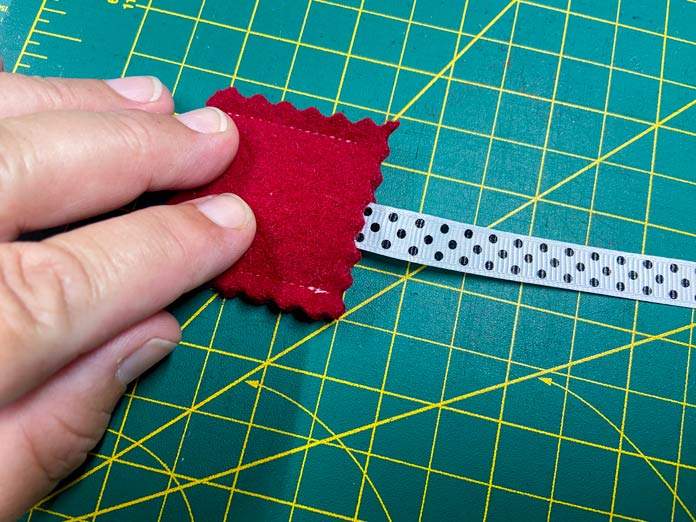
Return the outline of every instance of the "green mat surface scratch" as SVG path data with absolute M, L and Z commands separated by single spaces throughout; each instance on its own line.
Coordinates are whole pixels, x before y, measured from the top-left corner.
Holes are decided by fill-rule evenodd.
M 367 255 L 354 270 L 355 283 L 346 296 L 349 312 L 334 324 L 309 324 L 200 289 L 177 305 L 175 312 L 184 326 L 182 346 L 166 361 L 135 385 L 119 405 L 107 434 L 83 468 L 25 517 L 29 521 L 416 520 L 688 521 L 696 514 L 696 361 L 692 356 L 693 311 L 457 275 Z M 245 94 L 262 93 L 270 99 L 380 121 L 401 116 L 377 202 L 520 233 L 656 255 L 696 259 L 696 108 L 688 108 L 696 98 L 696 2 L 683 0 L 227 0 L 0 0 L 0 46 L 7 69 L 27 74 L 91 77 L 156 74 L 173 90 L 180 113 L 201 106 L 213 91 L 233 85 Z

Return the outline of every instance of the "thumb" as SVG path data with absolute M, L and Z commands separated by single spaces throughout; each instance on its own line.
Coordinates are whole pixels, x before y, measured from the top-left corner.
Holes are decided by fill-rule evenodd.
M 12 520 L 23 513 L 84 461 L 88 453 L 101 438 L 109 422 L 112 410 L 128 384 L 168 354 L 181 337 L 179 325 L 171 315 L 163 312 L 131 328 L 100 348 L 82 357 L 52 377 L 48 382 L 0 410 L 0 476 L 0 520 Z

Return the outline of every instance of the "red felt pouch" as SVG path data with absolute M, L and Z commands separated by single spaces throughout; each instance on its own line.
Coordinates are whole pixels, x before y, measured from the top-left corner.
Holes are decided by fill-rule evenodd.
M 214 286 L 228 298 L 242 293 L 256 302 L 273 302 L 283 310 L 302 310 L 312 319 L 338 318 L 344 311 L 343 294 L 352 284 L 351 269 L 361 258 L 353 240 L 364 225 L 363 209 L 374 200 L 374 192 L 382 180 L 380 164 L 389 154 L 387 139 L 399 124 L 389 123 L 379 126 L 367 119 L 352 124 L 342 113 L 327 118 L 314 108 L 301 111 L 286 102 L 272 104 L 260 94 L 246 99 L 235 88 L 217 92 L 207 103 L 229 113 L 239 128 L 240 144 L 236 159 L 222 177 L 203 188 L 180 194 L 172 201 L 176 203 L 211 194 L 230 192 L 238 194 L 251 206 L 257 218 L 257 235 L 251 247 L 238 263 L 214 281 Z

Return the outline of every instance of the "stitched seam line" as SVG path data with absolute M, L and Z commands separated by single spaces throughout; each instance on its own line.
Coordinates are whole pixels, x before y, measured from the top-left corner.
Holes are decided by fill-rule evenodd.
M 240 275 L 248 275 L 268 280 L 275 283 L 280 283 L 294 286 L 310 291 L 315 294 L 330 295 L 334 293 L 333 291 L 329 291 L 321 289 L 316 287 L 304 285 L 283 280 L 277 280 L 267 276 L 262 275 L 249 272 L 243 272 L 239 272 Z
M 256 117 L 238 114 L 239 113 L 230 113 L 234 117 L 238 117 L 250 119 L 278 126 L 312 135 L 329 138 L 342 142 L 355 145 L 357 144 L 357 142 L 339 137 L 334 135 L 323 134 L 323 133 L 306 130 L 301 128 L 283 124 L 268 120 Z

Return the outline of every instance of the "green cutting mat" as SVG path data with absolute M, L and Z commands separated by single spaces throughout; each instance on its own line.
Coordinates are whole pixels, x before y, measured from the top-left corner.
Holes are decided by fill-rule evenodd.
M 696 361 L 692 361 L 692 311 L 463 276 L 368 256 L 354 269 L 355 283 L 346 296 L 349 312 L 337 323 L 310 324 L 235 300 L 225 301 L 201 289 L 175 308 L 184 326 L 182 347 L 130 391 L 118 408 L 107 435 L 83 468 L 27 516 L 28 521 L 410 520 L 691 521 L 696 510 Z M 405 109 L 378 195 L 378 202 L 512 231 L 630 251 L 696 259 L 696 109 L 686 107 L 696 98 L 696 2 L 677 0 L 347 0 L 0 0 L 0 44 L 8 67 L 27 74 L 112 77 L 124 74 L 157 74 L 173 89 L 179 112 L 199 107 L 213 91 L 230 85 L 277 100 L 384 121 Z

